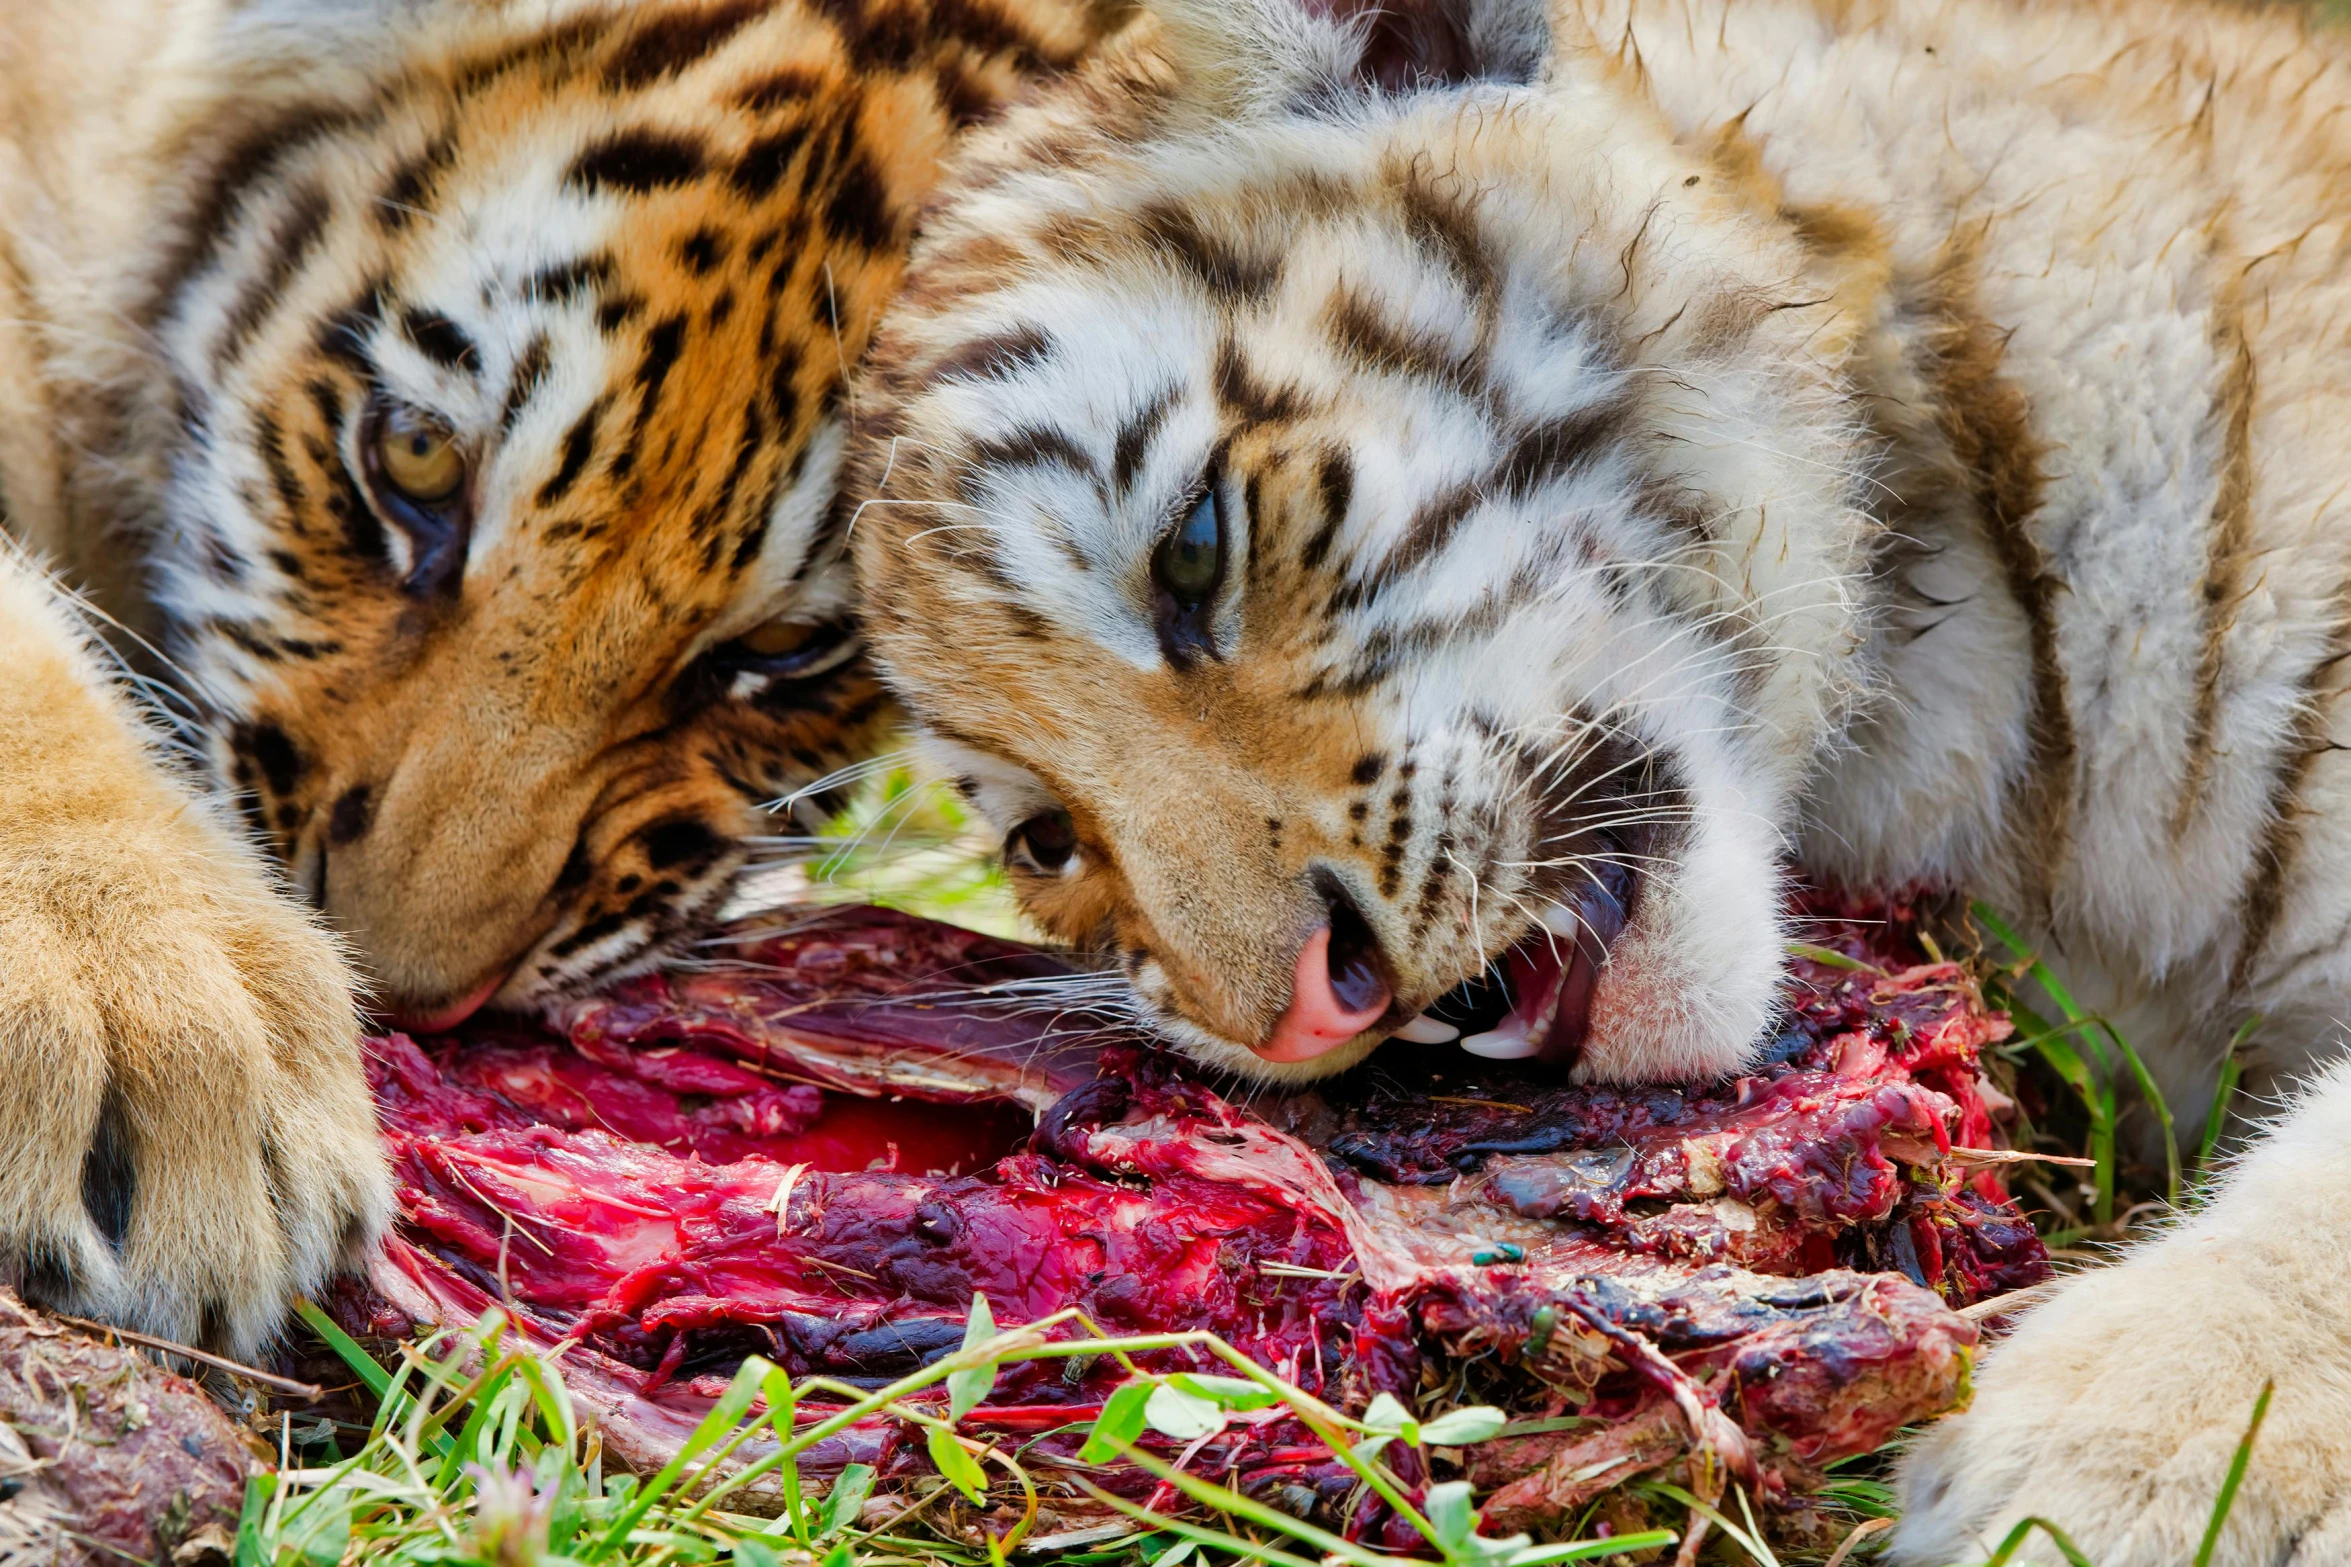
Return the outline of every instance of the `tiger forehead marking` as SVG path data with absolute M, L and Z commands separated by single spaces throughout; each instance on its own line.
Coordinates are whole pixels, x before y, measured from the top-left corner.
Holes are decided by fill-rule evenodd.
M 182 233 L 151 273 L 143 314 L 174 370 L 159 591 L 178 658 L 215 714 L 215 758 L 298 883 L 357 935 L 390 1005 L 428 1017 L 487 992 L 518 1005 L 643 959 L 668 935 L 715 911 L 769 820 L 763 806 L 875 744 L 891 709 L 863 665 L 835 495 L 846 414 L 843 383 L 900 271 L 909 232 L 950 138 L 1086 48 L 1098 23 L 1087 6 L 1060 0 L 721 0 L 721 4 L 435 6 L 387 27 L 355 80 L 323 69 L 198 165 Z

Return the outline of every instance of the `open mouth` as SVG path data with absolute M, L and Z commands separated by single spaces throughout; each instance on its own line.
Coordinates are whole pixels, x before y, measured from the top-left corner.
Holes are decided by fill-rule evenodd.
M 1583 863 L 1583 882 L 1559 902 L 1545 906 L 1531 932 L 1488 963 L 1483 972 L 1453 988 L 1395 1032 L 1395 1037 L 1430 1044 L 1458 1041 L 1467 1052 L 1490 1059 L 1572 1063 L 1588 1036 L 1593 999 L 1612 944 L 1627 923 L 1635 889 L 1635 872 L 1620 863 L 1592 859 Z

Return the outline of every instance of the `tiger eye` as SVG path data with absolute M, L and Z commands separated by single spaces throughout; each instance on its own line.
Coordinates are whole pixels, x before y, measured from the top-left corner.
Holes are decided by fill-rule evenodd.
M 385 414 L 375 436 L 377 461 L 384 479 L 405 499 L 422 506 L 444 505 L 458 493 L 467 479 L 467 462 L 446 427 L 412 410 L 394 409 Z
M 1214 486 L 1201 496 L 1184 522 L 1161 546 L 1153 566 L 1156 579 L 1178 605 L 1190 610 L 1203 605 L 1214 592 L 1222 576 L 1223 526 Z
M 819 634 L 830 629 L 817 623 L 773 621 L 756 628 L 737 640 L 748 652 L 764 657 L 785 657 L 807 648 Z
M 1050 875 L 1067 875 L 1076 868 L 1074 861 L 1078 851 L 1078 840 L 1072 820 L 1066 812 L 1058 809 L 1040 813 L 1018 824 L 1007 837 L 1006 854 L 1015 864 L 1034 873 Z

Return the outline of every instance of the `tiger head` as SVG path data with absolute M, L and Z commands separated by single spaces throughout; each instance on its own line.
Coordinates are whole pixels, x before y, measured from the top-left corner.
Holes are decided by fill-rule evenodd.
M 166 357 L 173 385 L 158 590 L 174 660 L 200 695 L 215 763 L 297 885 L 353 938 L 387 1010 L 420 1026 L 445 1025 L 486 1001 L 522 1007 L 644 961 L 667 938 L 713 912 L 762 840 L 806 830 L 765 808 L 872 746 L 893 714 L 866 663 L 834 499 L 850 407 L 843 378 L 898 277 L 913 218 L 950 137 L 1083 48 L 1092 27 L 1082 6 L 1054 0 L 501 0 L 347 6 L 261 0 L 222 22 L 247 51 L 233 97 L 194 154 L 176 235 L 146 279 L 143 324 Z
M 1605 1080 L 1711 1073 L 1736 1065 L 1769 1022 L 1781 958 L 1783 863 L 1805 773 L 1851 699 L 1860 455 L 1824 314 L 1797 244 L 1642 95 L 1639 66 L 1607 40 L 1549 36 L 1541 7 L 1521 0 L 1182 0 L 1158 33 L 1114 50 L 971 144 L 945 182 L 876 350 L 850 493 L 866 498 L 855 541 L 873 642 L 941 764 L 999 826 L 1025 904 L 1049 928 L 1122 964 L 1143 1015 L 1205 1062 L 1266 1078 L 1312 1077 L 1354 1063 L 1387 1037 L 1553 1061 Z

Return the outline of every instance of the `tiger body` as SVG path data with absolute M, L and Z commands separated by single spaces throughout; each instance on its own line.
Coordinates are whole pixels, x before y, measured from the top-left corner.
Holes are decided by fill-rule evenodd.
M 915 216 L 950 138 L 1079 55 L 1102 19 L 1063 0 L 556 0 L 26 0 L 0 13 L 0 514 L 30 552 L 0 555 L 0 1275 L 48 1303 L 243 1352 L 270 1333 L 288 1296 L 363 1254 L 389 1206 L 358 1057 L 354 986 L 398 1022 L 444 1025 L 487 1001 L 522 1009 L 645 963 L 715 909 L 787 817 L 767 807 L 871 748 L 891 714 L 860 653 L 835 493 L 846 424 L 845 374 L 897 279 Z M 110 654 L 42 566 L 160 654 L 185 699 L 175 735 L 148 726 Z
M 1450 1049 L 1449 995 L 1492 965 L 1549 1000 L 1469 1038 L 1483 1055 L 1546 1055 L 1616 1081 L 1735 1070 L 1770 1026 L 1794 869 L 1849 886 L 1965 888 L 2019 915 L 2149 1060 L 2173 1107 L 2203 1106 L 2237 1026 L 2260 1016 L 2254 1081 L 2302 1098 L 2197 1213 L 2117 1267 L 2076 1279 L 1990 1356 L 1973 1412 L 1936 1431 L 1909 1461 L 1905 1560 L 1972 1560 L 2024 1515 L 2047 1515 L 2109 1567 L 2187 1559 L 2264 1380 L 2277 1398 L 2215 1561 L 2351 1561 L 2351 1319 L 2338 1297 L 2351 1220 L 2351 1075 L 2331 1066 L 2351 996 L 2351 787 L 2342 692 L 2351 640 L 2351 307 L 2351 61 L 2297 18 L 2137 3 L 2016 6 L 1981 0 L 1435 0 L 1397 5 L 1184 2 L 1157 38 L 1114 51 L 969 146 L 946 182 L 876 351 L 852 482 L 870 634 L 935 754 L 1002 828 L 1030 911 L 1125 967 L 1138 1013 L 1206 1061 L 1261 1076 L 1312 1077 L 1384 1049 Z

